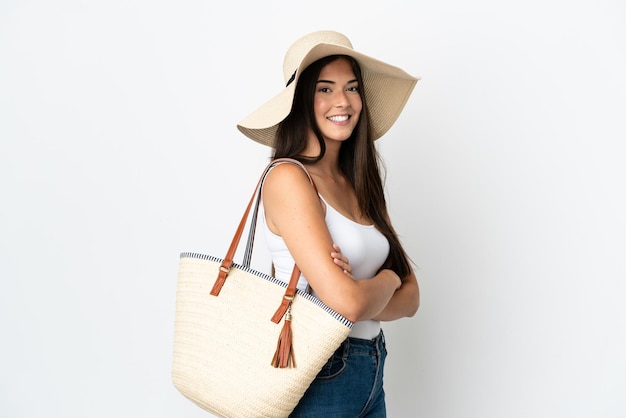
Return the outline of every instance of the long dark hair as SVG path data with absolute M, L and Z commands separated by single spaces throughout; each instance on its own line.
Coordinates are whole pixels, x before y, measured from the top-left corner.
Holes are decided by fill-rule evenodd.
M 294 158 L 305 164 L 315 163 L 323 158 L 326 149 L 323 137 L 315 121 L 313 103 L 317 80 L 323 67 L 331 62 L 341 58 L 348 60 L 357 79 L 362 102 L 362 109 L 358 123 L 350 137 L 342 144 L 339 155 L 339 167 L 354 188 L 361 213 L 369 218 L 390 243 L 389 257 L 383 267 L 392 269 L 401 277 L 407 276 L 410 272 L 409 260 L 391 223 L 386 203 L 381 172 L 381 160 L 372 138 L 367 104 L 363 92 L 364 86 L 360 68 L 356 60 L 351 57 L 342 55 L 331 55 L 323 58 L 311 64 L 301 74 L 296 88 L 291 112 L 278 126 L 273 158 Z M 307 145 L 307 134 L 309 127 L 314 132 L 320 146 L 320 154 L 316 157 L 306 157 L 302 155 Z

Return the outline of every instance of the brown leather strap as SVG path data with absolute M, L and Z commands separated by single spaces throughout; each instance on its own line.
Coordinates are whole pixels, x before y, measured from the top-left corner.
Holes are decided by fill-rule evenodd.
M 234 256 L 243 232 L 250 210 L 252 207 L 256 194 L 259 190 L 262 182 L 266 174 L 270 167 L 271 163 L 266 168 L 262 176 L 259 180 L 252 196 L 248 204 L 226 254 L 221 265 L 218 275 L 210 294 L 214 296 L 218 296 L 225 282 L 233 262 Z
M 287 311 L 296 294 L 297 284 L 301 273 L 296 264 L 294 267 L 291 277 L 280 305 L 277 310 L 272 317 L 271 321 L 278 324 Z
M 221 265 L 218 275 L 210 294 L 214 296 L 218 296 L 224 284 L 232 266 L 235 253 L 244 230 L 247 219 L 255 201 L 256 194 L 261 192 L 262 186 L 265 179 L 271 168 L 282 163 L 289 163 L 297 165 L 303 169 L 307 175 L 311 184 L 316 187 L 310 175 L 302 163 L 294 159 L 284 158 L 274 160 L 267 165 L 260 178 L 244 213 L 228 250 Z M 273 322 L 278 323 L 286 313 L 295 296 L 298 282 L 301 273 L 297 265 L 294 265 L 291 277 L 280 305 L 272 318 Z M 258 199 L 256 204 L 254 210 L 258 211 Z

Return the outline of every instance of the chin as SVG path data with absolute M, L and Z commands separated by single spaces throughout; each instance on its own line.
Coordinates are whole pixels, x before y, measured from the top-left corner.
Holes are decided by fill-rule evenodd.
M 342 142 L 347 140 L 351 137 L 352 133 L 352 131 L 351 131 L 347 133 L 342 133 L 330 136 L 327 136 L 327 138 L 331 140 L 336 141 Z

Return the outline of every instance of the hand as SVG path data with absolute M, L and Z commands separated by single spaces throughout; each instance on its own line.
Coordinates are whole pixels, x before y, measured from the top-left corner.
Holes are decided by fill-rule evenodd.
M 403 284 L 402 278 L 399 277 L 393 270 L 389 269 L 384 269 L 381 271 L 384 271 L 391 275 L 396 279 L 396 283 L 397 285 L 396 290 L 398 290 Z
M 330 253 L 330 254 L 335 264 L 342 268 L 343 272 L 350 278 L 355 279 L 351 273 L 352 269 L 347 258 L 341 252 L 340 248 L 335 244 L 333 244 L 333 249 L 336 250 Z

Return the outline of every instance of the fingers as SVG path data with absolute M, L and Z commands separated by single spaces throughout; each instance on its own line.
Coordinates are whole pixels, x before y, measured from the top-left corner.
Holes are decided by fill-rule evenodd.
M 351 271 L 351 267 L 349 265 L 349 261 L 341 252 L 340 248 L 335 244 L 333 244 L 334 252 L 331 252 L 331 256 L 334 259 L 336 263 L 344 268 L 349 268 L 350 272 Z
M 353 268 L 350 266 L 348 258 L 343 255 L 340 248 L 335 244 L 333 244 L 333 249 L 336 251 L 331 252 L 331 256 L 335 264 L 342 268 L 343 272 L 351 278 L 354 278 L 351 272 Z
M 347 257 L 346 257 L 341 253 L 341 249 L 335 244 L 333 244 L 334 252 L 331 252 L 331 256 L 335 259 L 339 260 L 345 263 L 345 264 L 349 264 Z

